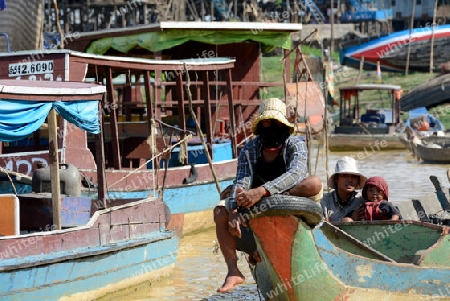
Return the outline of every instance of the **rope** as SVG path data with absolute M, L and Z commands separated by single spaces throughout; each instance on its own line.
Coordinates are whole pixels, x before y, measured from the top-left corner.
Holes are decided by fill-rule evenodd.
M 164 150 L 148 160 L 136 169 L 122 178 L 110 185 L 109 187 L 111 187 L 115 185 L 125 179 L 139 170 L 150 162 L 161 156 L 166 153 L 170 151 L 174 148 L 180 144 L 185 142 L 187 140 L 191 139 L 193 135 L 189 134 L 182 140 L 173 145 L 169 148 Z

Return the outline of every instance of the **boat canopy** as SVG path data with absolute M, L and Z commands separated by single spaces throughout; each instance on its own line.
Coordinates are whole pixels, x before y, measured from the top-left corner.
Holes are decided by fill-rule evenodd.
M 65 119 L 84 130 L 97 135 L 100 131 L 98 102 L 105 91 L 105 87 L 94 84 L 63 82 L 40 82 L 26 81 L 0 80 L 0 141 L 9 142 L 24 139 L 38 129 L 44 123 L 49 112 L 52 108 Z M 67 102 L 64 97 L 68 97 Z
M 172 48 L 190 41 L 194 41 L 209 44 L 218 45 L 250 41 L 260 42 L 262 45 L 262 52 L 272 51 L 274 47 L 280 47 L 284 49 L 290 49 L 291 45 L 291 36 L 290 32 L 280 32 L 260 30 L 235 30 L 224 31 L 219 28 L 215 30 L 207 30 L 197 29 L 193 30 L 173 29 L 166 30 L 159 32 L 146 32 L 128 35 L 113 37 L 104 37 L 92 42 L 87 49 L 86 52 L 94 54 L 104 54 L 111 48 L 123 53 L 127 53 L 137 46 L 148 50 L 154 52 Z

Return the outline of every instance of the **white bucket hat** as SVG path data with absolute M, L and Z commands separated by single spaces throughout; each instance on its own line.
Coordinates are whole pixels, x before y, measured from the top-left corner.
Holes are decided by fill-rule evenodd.
M 336 189 L 335 184 L 335 176 L 338 174 L 350 174 L 359 176 L 360 178 L 359 184 L 356 187 L 356 189 L 359 189 L 363 187 L 367 179 L 359 171 L 357 161 L 353 158 L 348 156 L 344 156 L 336 162 L 335 173 L 331 175 L 329 179 L 328 180 L 328 186 L 331 188 Z
M 273 119 L 277 120 L 282 123 L 288 127 L 291 134 L 292 134 L 294 130 L 294 126 L 287 120 L 286 115 L 287 112 L 285 103 L 281 100 L 277 98 L 270 98 L 263 101 L 258 110 L 256 119 L 252 122 L 252 131 L 255 136 L 261 134 L 257 132 L 257 126 L 260 121 L 269 119 Z

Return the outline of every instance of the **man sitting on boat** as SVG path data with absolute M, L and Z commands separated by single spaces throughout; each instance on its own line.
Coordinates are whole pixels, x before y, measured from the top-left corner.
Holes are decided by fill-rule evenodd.
M 335 168 L 335 173 L 331 175 L 328 181 L 328 187 L 335 189 L 323 195 L 323 199 L 321 201 L 325 219 L 330 222 L 336 222 L 340 221 L 350 213 L 353 212 L 351 216 L 354 220 L 358 220 L 359 216 L 364 215 L 364 208 L 360 206 L 366 202 L 361 195 L 356 189 L 360 189 L 364 186 L 366 179 L 359 171 L 356 160 L 353 157 L 345 156 L 337 161 Z
M 263 102 L 258 111 L 256 119 L 252 122 L 252 132 L 256 137 L 245 145 L 239 155 L 237 173 L 233 187 L 221 195 L 222 200 L 214 210 L 214 220 L 216 224 L 216 235 L 228 269 L 227 275 L 223 284 L 217 291 L 226 292 L 234 288 L 234 286 L 244 282 L 245 278 L 238 268 L 236 249 L 247 253 L 250 257 L 249 261 L 254 264 L 259 260 L 256 250 L 256 244 L 251 230 L 247 229 L 239 212 L 238 208 L 250 208 L 264 197 L 284 193 L 292 195 L 307 197 L 319 201 L 322 195 L 322 184 L 320 178 L 316 176 L 308 176 L 307 169 L 307 148 L 302 138 L 292 135 L 294 127 L 286 118 L 286 106 L 280 99 L 272 98 Z

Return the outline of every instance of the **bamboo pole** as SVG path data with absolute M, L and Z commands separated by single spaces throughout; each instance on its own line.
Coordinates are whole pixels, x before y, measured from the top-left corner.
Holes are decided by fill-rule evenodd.
M 56 19 L 56 23 L 59 35 L 60 35 L 60 43 L 59 48 L 62 49 L 64 48 L 64 35 L 60 24 L 59 15 L 59 11 L 58 7 L 57 2 L 56 0 L 53 0 L 53 4 L 55 12 Z
M 405 68 L 405 75 L 408 75 L 409 71 L 410 54 L 411 42 L 411 37 L 414 24 L 414 16 L 415 12 L 416 0 L 413 0 L 413 4 L 411 17 L 410 26 L 410 31 L 408 45 L 407 60 Z
M 431 44 L 430 59 L 430 63 L 429 70 L 430 74 L 432 74 L 434 70 L 433 69 L 434 61 L 433 63 L 434 57 L 434 30 L 436 25 L 436 21 L 437 7 L 438 0 L 435 0 L 434 8 L 433 13 L 432 33 Z
M 49 135 L 49 150 L 50 172 L 51 183 L 52 199 L 53 223 L 57 230 L 61 230 L 61 217 L 60 194 L 60 176 L 59 172 L 58 151 L 57 128 L 57 122 L 56 111 L 52 108 L 48 115 Z
M 294 23 L 298 23 L 298 0 L 294 0 L 294 11 L 293 9 L 294 15 Z
M 331 41 L 330 42 L 330 56 L 332 62 L 332 56 L 334 49 L 334 14 L 333 12 L 334 0 L 331 0 L 330 9 L 330 23 L 331 27 L 330 36 Z

